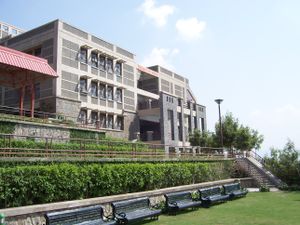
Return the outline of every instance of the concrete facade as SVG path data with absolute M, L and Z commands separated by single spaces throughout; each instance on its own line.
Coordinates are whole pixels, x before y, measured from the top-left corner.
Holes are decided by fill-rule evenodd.
M 189 145 L 187 135 L 195 129 L 206 130 L 206 117 L 205 106 L 199 105 L 189 87 L 187 79 L 175 73 L 160 66 L 153 66 L 148 68 L 141 66 L 136 63 L 134 54 L 128 51 L 59 20 L 56 20 L 14 37 L 4 40 L 2 44 L 15 49 L 47 59 L 49 64 L 54 68 L 59 76 L 55 80 L 36 83 L 36 110 L 54 113 L 65 116 L 67 120 L 72 120 L 77 123 L 84 123 L 87 127 L 95 129 L 104 129 L 109 135 L 133 140 L 140 138 L 145 141 L 176 146 Z M 3 87 L 0 102 L 3 106 L 18 107 L 18 90 Z M 25 97 L 24 105 L 29 107 L 29 100 Z

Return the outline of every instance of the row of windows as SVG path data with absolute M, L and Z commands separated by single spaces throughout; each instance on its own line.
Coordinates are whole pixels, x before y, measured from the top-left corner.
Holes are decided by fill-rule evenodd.
M 3 24 L 1 25 L 0 23 L 0 30 L 5 31 L 3 32 L 9 33 L 13 35 L 17 35 L 18 33 L 18 31 L 17 30 L 12 28 L 10 29 L 9 30 L 9 26 Z
M 114 73 L 119 76 L 123 75 L 122 74 L 122 66 L 121 62 L 116 62 L 114 66 L 113 61 L 114 60 L 103 55 L 98 55 L 98 53 L 96 52 L 92 52 L 91 55 L 91 66 L 97 68 L 98 68 L 109 73 Z M 79 56 L 78 57 L 80 62 L 87 64 L 88 62 L 88 53 L 87 49 L 82 47 L 83 48 L 80 48 Z
M 102 83 L 101 82 L 98 86 L 98 82 L 96 82 L 92 81 L 91 84 L 90 89 L 90 93 L 92 97 L 99 97 L 102 99 L 113 100 L 111 101 L 115 100 L 118 102 L 122 102 L 123 97 L 122 93 L 122 89 L 118 88 L 117 87 L 115 92 L 114 94 L 113 87 Z M 85 78 L 80 78 L 79 89 L 80 93 L 88 94 L 87 85 L 87 79 Z
M 110 114 L 102 113 L 99 114 L 98 112 L 94 111 L 91 112 L 91 116 L 89 120 L 87 117 L 87 110 L 85 109 L 81 109 L 78 120 L 82 123 L 87 125 L 91 125 L 96 127 L 97 128 L 107 128 L 111 129 L 124 130 L 124 117 L 122 116 L 117 116 L 115 120 L 114 122 L 114 115 Z

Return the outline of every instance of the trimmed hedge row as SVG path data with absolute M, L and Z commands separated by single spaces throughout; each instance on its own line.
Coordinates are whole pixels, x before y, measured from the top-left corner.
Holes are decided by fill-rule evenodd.
M 126 142 L 99 141 L 95 140 L 87 141 L 80 143 L 80 141 L 73 140 L 72 142 L 64 143 L 52 142 L 54 143 L 47 143 L 43 141 L 37 141 L 30 139 L 26 140 L 22 140 L 12 139 L 9 144 L 8 139 L 0 138 L 0 148 L 5 148 L 7 147 L 25 149 L 45 149 L 68 150 L 85 150 L 118 151 L 138 151 L 142 152 L 145 151 L 149 151 L 148 147 L 146 144 L 139 142 L 136 143 Z
M 44 166 L 18 166 L 10 168 L 0 168 L 0 208 L 13 207 L 35 204 L 55 202 L 60 201 L 80 199 L 132 192 L 143 191 L 175 186 L 229 178 L 231 173 L 232 161 L 222 161 L 224 162 L 205 163 L 201 162 L 187 163 L 150 163 L 140 164 L 136 163 L 120 164 L 95 164 L 77 165 L 65 163 L 61 164 L 55 164 Z

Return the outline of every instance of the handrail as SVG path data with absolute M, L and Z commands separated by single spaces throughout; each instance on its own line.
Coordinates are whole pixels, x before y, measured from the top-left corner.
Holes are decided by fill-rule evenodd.
M 40 137 L 34 136 L 16 135 L 10 134 L 0 134 L 0 157 L 46 157 L 44 158 L 53 157 L 89 157 L 116 158 L 120 157 L 139 158 L 160 158 L 162 159 L 167 158 L 188 159 L 208 157 L 227 158 L 224 153 L 222 148 L 214 148 L 195 146 L 175 146 L 159 144 L 153 144 L 138 142 L 134 143 L 121 141 L 91 139 L 69 138 Z M 21 144 L 25 140 L 29 140 L 35 142 L 36 144 L 27 143 Z M 170 151 L 165 152 L 166 147 Z M 60 144 L 67 144 L 65 146 Z
M 260 155 L 253 151 L 250 151 L 250 156 L 251 156 L 255 159 L 260 163 L 263 165 L 261 166 L 265 166 L 265 162 L 264 158 L 260 156 Z

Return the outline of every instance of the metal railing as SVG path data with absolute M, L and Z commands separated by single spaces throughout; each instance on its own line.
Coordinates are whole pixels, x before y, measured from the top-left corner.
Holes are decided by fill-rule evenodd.
M 24 136 L 16 135 L 0 134 L 0 158 L 38 158 L 48 158 L 79 159 L 83 160 L 104 158 L 109 159 L 133 159 L 164 160 L 168 159 L 185 160 L 221 159 L 225 158 L 225 156 L 222 148 L 210 148 L 195 146 L 190 146 L 186 147 L 180 146 L 174 146 L 158 144 L 150 144 L 139 142 L 134 143 L 108 140 L 86 139 L 78 139 L 58 138 L 46 137 Z

